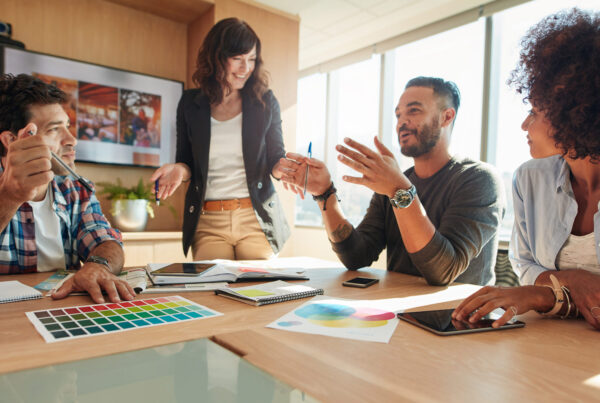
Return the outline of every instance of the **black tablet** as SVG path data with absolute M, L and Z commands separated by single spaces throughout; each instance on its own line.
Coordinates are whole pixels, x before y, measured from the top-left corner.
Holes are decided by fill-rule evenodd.
M 439 335 L 452 335 L 468 333 L 524 327 L 526 323 L 516 320 L 511 320 L 499 328 L 493 328 L 491 324 L 501 316 L 494 313 L 487 314 L 479 321 L 475 323 L 454 320 L 451 316 L 454 309 L 446 309 L 442 310 L 438 310 L 414 312 L 397 313 L 398 318 L 408 322 Z
M 196 276 L 213 267 L 216 264 L 194 263 L 174 263 L 154 271 L 151 273 L 152 275 L 167 276 Z

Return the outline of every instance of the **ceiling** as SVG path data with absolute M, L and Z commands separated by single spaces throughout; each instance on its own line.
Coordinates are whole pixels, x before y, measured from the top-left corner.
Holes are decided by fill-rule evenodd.
M 291 14 L 298 15 L 300 19 L 300 36 L 299 69 L 302 70 L 366 47 L 387 39 L 493 1 L 494 0 L 253 0 L 256 2 Z

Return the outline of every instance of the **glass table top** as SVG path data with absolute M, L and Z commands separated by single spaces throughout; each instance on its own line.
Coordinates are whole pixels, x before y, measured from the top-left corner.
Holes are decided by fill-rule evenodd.
M 191 341 L 106 356 L 5 374 L 0 377 L 0 402 L 122 402 L 276 402 L 317 402 L 314 398 L 280 381 L 208 339 L 199 339 Z

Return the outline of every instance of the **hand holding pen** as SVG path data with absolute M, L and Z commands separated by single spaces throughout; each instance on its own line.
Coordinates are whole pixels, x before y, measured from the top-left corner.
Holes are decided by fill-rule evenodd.
M 50 150 L 51 155 L 53 160 L 60 165 L 77 181 L 91 193 L 93 190 L 90 184 L 84 178 L 79 175 L 67 164 L 58 156 L 54 152 Z M 31 122 L 32 127 L 27 130 L 27 134 L 31 136 L 35 135 L 37 131 L 37 126 Z
M 8 145 L 5 141 L 6 154 L 3 160 L 3 172 L 0 184 L 0 195 L 5 206 L 10 205 L 18 208 L 23 202 L 32 200 L 40 195 L 43 189 L 47 188 L 48 184 L 54 177 L 50 162 L 51 157 L 48 151 L 48 146 L 44 138 L 37 136 L 32 136 L 28 133 L 37 131 L 37 126 L 31 122 L 15 136 L 8 137 L 3 135 L 3 141 L 8 140 Z

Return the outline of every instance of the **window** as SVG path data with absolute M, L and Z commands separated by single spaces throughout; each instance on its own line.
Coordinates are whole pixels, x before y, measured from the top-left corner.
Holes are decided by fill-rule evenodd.
M 450 153 L 479 160 L 480 154 L 481 120 L 482 112 L 483 76 L 485 27 L 484 18 L 477 21 L 400 47 L 388 53 L 393 54 L 394 64 L 394 82 L 393 105 L 385 106 L 394 109 L 408 81 L 416 76 L 427 76 L 438 77 L 455 82 L 461 93 L 461 101 L 451 138 Z M 412 158 L 405 157 L 400 154 L 398 141 L 395 135 L 395 117 L 384 132 L 384 142 L 391 147 L 404 170 L 413 165 Z M 393 134 L 391 139 L 386 138 L 387 133 Z
M 334 148 L 336 144 L 341 144 L 346 136 L 374 148 L 373 139 L 378 133 L 380 55 L 375 55 L 370 59 L 344 67 L 329 74 L 329 86 L 326 74 L 315 74 L 299 80 L 298 94 L 298 116 L 296 149 L 303 154 L 311 141 L 313 156 L 325 161 L 337 189 L 345 215 L 352 224 L 358 224 L 366 212 L 372 193 L 369 189 L 344 182 L 341 178 L 344 175 L 358 176 L 356 172 L 337 161 L 337 153 Z M 304 200 L 296 198 L 296 225 L 318 226 L 323 225 L 318 205 L 309 197 Z M 328 121 L 324 112 L 329 111 Z
M 300 153 L 306 153 L 309 143 L 312 142 L 312 153 L 313 157 L 323 160 L 325 155 L 327 95 L 327 74 L 315 74 L 310 76 L 300 79 L 298 83 L 298 101 L 297 106 L 298 114 L 297 125 L 296 150 Z M 318 226 L 322 224 L 322 217 L 318 206 L 309 195 L 305 200 L 296 197 L 296 224 Z
M 325 73 L 300 79 L 299 85 L 297 150 L 306 150 L 309 141 L 313 140 L 313 156 L 324 159 L 328 166 L 340 195 L 344 212 L 353 224 L 360 222 L 366 210 L 372 192 L 364 187 L 346 183 L 341 180 L 342 175 L 358 175 L 354 171 L 337 162 L 334 144 L 342 143 L 345 136 L 351 137 L 373 148 L 372 137 L 378 133 L 397 158 L 402 169 L 412 166 L 412 159 L 401 156 L 395 130 L 396 121 L 393 111 L 407 81 L 416 76 L 435 76 L 456 82 L 461 92 L 461 103 L 451 138 L 450 152 L 455 155 L 486 160 L 497 167 L 505 185 L 507 209 L 500 232 L 500 240 L 509 241 L 514 217 L 512 205 L 512 176 L 517 167 L 530 158 L 525 134 L 520 127 L 529 107 L 506 83 L 510 73 L 516 66 L 520 49 L 520 40 L 530 28 L 545 16 L 569 7 L 598 10 L 598 0 L 534 0 L 450 30 L 399 47 L 381 56 L 376 54 L 368 60 Z M 297 198 L 296 224 L 321 225 L 321 215 L 312 199 L 304 202 Z M 486 25 L 492 23 L 490 46 L 486 53 Z M 489 83 L 485 82 L 484 72 L 485 58 L 491 67 Z M 481 155 L 482 139 L 486 145 L 486 154 Z M 487 131 L 482 132 L 482 121 L 487 121 Z M 489 84 L 489 90 L 484 91 L 484 84 Z M 487 102 L 489 110 L 482 110 Z
M 329 136 L 335 139 L 335 144 L 343 144 L 344 137 L 349 137 L 369 147 L 374 148 L 373 138 L 378 135 L 379 127 L 379 89 L 380 57 L 377 55 L 368 60 L 345 67 L 333 73 L 334 77 L 335 87 L 331 89 L 331 102 L 337 104 L 336 113 L 331 118 L 332 132 Z M 345 216 L 353 225 L 357 225 L 364 216 L 373 192 L 369 189 L 363 186 L 348 183 L 342 180 L 342 175 L 361 176 L 359 173 L 337 161 L 337 155 L 332 144 L 327 163 L 337 190 Z

